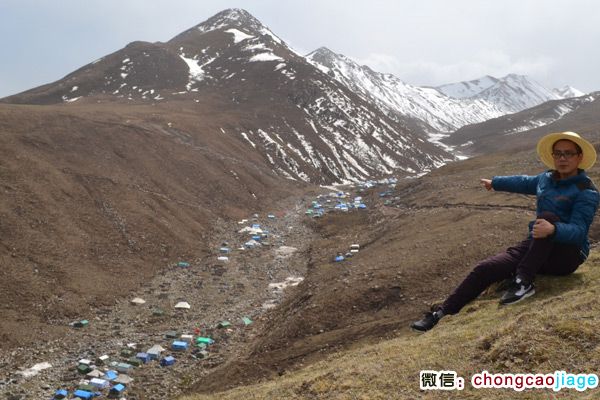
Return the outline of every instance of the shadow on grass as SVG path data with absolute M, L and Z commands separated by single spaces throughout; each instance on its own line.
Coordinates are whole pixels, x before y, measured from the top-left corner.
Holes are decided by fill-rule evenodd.
M 564 276 L 560 276 L 540 275 L 536 280 L 536 295 L 542 298 L 546 298 L 560 295 L 572 290 L 581 289 L 586 285 L 587 281 L 584 272 L 576 271 L 575 273 Z

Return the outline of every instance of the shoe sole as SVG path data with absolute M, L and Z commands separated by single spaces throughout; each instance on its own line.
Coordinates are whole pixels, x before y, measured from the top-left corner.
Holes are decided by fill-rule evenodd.
M 535 294 L 535 289 L 532 289 L 532 290 L 523 295 L 522 297 L 517 300 L 510 302 L 502 302 L 499 304 L 504 305 L 510 305 L 515 304 Z
M 414 324 L 413 324 L 409 325 L 409 326 L 411 330 L 416 332 L 423 333 L 428 331 L 432 329 L 431 328 L 428 330 L 419 329 L 414 326 Z

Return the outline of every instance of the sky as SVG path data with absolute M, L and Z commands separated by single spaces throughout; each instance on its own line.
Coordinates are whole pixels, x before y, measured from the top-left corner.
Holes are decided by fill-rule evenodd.
M 88 63 L 122 48 L 132 41 L 165 42 L 185 30 L 202 22 L 223 9 L 240 8 L 247 10 L 298 52 L 305 54 L 322 46 L 347 56 L 380 72 L 391 73 L 411 85 L 430 86 L 475 79 L 487 75 L 501 77 L 511 73 L 526 75 L 549 88 L 570 85 L 584 92 L 600 91 L 600 0 L 365 0 L 266 0 L 244 1 L 186 0 L 0 0 L 0 98 L 57 80 Z

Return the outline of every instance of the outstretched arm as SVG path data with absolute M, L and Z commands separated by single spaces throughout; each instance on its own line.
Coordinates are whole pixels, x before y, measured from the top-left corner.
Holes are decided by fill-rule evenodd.
M 512 176 L 495 176 L 491 181 L 491 187 L 496 191 L 503 191 L 524 194 L 535 195 L 538 182 L 541 175 L 534 176 L 520 175 L 516 175 Z

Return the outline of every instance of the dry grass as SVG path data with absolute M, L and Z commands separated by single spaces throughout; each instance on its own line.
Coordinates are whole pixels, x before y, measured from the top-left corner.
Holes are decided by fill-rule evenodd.
M 180 400 L 231 399 L 427 399 L 450 398 L 473 399 L 534 399 L 597 398 L 599 388 L 584 393 L 564 389 L 560 392 L 533 390 L 518 392 L 506 389 L 473 389 L 470 384 L 470 375 L 485 370 L 494 373 L 520 372 L 549 373 L 559 370 L 575 373 L 597 373 L 600 363 L 600 320 L 597 316 L 600 275 L 600 252 L 592 252 L 591 258 L 574 274 L 564 278 L 544 277 L 538 280 L 538 293 L 522 303 L 509 307 L 498 307 L 496 296 L 487 296 L 474 302 L 458 315 L 445 318 L 437 328 L 423 335 L 412 334 L 330 356 L 322 361 L 276 379 L 211 395 L 197 395 L 186 397 Z M 419 391 L 419 371 L 424 369 L 437 370 L 454 370 L 465 379 L 466 387 L 462 392 Z

